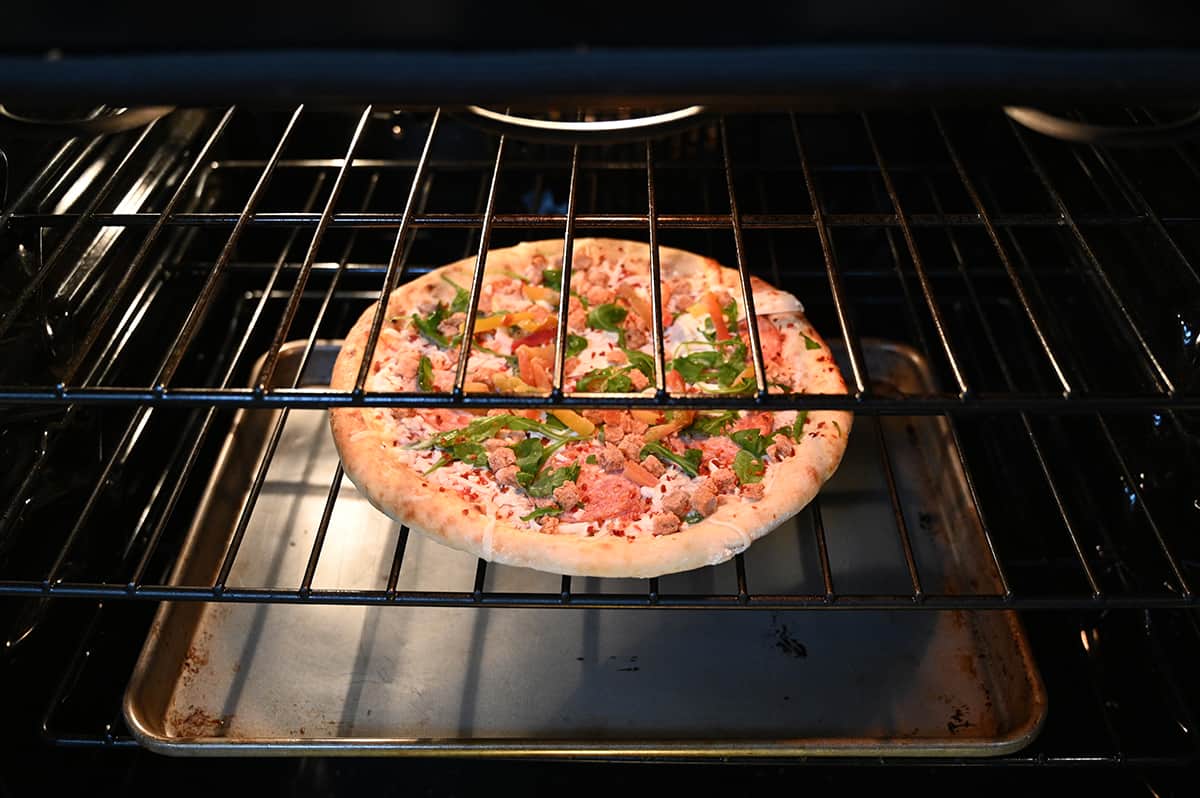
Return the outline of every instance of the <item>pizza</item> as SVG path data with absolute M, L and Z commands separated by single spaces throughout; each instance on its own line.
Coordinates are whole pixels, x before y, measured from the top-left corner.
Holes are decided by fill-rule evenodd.
M 556 360 L 557 313 L 562 285 L 562 243 L 551 239 L 488 251 L 464 391 L 514 396 L 512 409 L 339 408 L 331 410 L 331 430 L 348 478 L 375 508 L 420 533 L 487 560 L 569 575 L 651 577 L 724 562 L 801 510 L 838 468 L 853 418 L 843 411 L 780 411 L 608 409 L 576 411 L 521 408 L 521 397 L 549 393 Z M 563 392 L 655 394 L 649 248 L 641 242 L 585 238 L 574 243 L 569 293 Z M 694 253 L 662 247 L 660 253 L 666 384 L 670 393 L 727 396 L 753 395 L 757 387 L 738 272 Z M 432 271 L 392 291 L 365 387 L 370 392 L 449 392 L 453 387 L 476 258 L 468 258 Z M 807 320 L 795 296 L 751 277 L 767 383 L 772 393 L 846 393 L 845 383 L 826 344 Z M 371 306 L 348 332 L 333 369 L 332 388 L 350 391 L 355 383 L 376 309 Z

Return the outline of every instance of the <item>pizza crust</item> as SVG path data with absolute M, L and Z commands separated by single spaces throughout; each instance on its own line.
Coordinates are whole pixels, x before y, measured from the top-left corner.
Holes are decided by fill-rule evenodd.
M 821 424 L 841 430 L 837 435 L 806 435 L 793 456 L 769 466 L 764 477 L 764 498 L 754 501 L 736 497 L 708 517 L 671 535 L 630 537 L 547 534 L 487 515 L 486 508 L 430 481 L 389 454 L 394 442 L 382 439 L 362 408 L 331 409 L 331 430 L 347 476 L 374 507 L 413 530 L 485 560 L 567 575 L 614 577 L 652 577 L 724 562 L 804 508 L 837 468 L 845 451 L 852 415 L 842 411 L 810 411 L 806 430 Z M 846 387 L 826 343 L 809 324 L 794 296 L 752 277 L 758 315 L 771 315 L 776 322 L 795 322 L 802 333 L 818 343 L 821 350 L 806 351 L 799 336 L 789 339 L 783 356 L 806 371 L 806 393 L 846 393 Z M 388 316 L 405 314 L 422 302 L 448 298 L 442 274 L 462 282 L 473 273 L 473 256 L 441 268 L 397 288 L 389 299 Z M 376 308 L 368 308 L 349 332 L 334 366 L 331 387 L 348 392 L 355 383 Z M 740 298 L 738 272 L 683 250 L 659 247 L 663 275 L 706 273 Z M 487 270 L 519 268 L 537 253 L 551 260 L 562 255 L 561 241 L 551 239 L 488 252 Z M 609 239 L 576 240 L 574 257 L 649 255 L 647 244 Z

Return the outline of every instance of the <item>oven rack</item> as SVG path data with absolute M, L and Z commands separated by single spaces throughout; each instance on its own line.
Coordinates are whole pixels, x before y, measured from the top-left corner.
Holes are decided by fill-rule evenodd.
M 1195 608 L 1198 553 L 1188 535 L 1189 497 L 1146 483 L 1147 454 L 1136 436 L 1147 420 L 1171 456 L 1188 463 L 1187 367 L 1168 367 L 1162 338 L 1152 339 L 1140 310 L 1119 290 L 1121 275 L 1107 262 L 1098 239 L 1136 229 L 1157 238 L 1166 256 L 1156 267 L 1181 274 L 1181 304 L 1196 287 L 1196 273 L 1185 253 L 1192 218 L 1159 215 L 1117 155 L 1092 149 L 1065 148 L 1107 211 L 1075 215 L 1067 193 L 1057 188 L 1038 143 L 1010 123 L 992 119 L 1051 210 L 1004 214 L 990 181 L 973 179 L 952 119 L 935 112 L 914 121 L 939 135 L 942 161 L 889 163 L 882 153 L 895 145 L 895 120 L 856 117 L 868 161 L 814 159 L 804 141 L 806 121 L 793 114 L 777 116 L 795 157 L 777 168 L 774 152 L 743 162 L 732 157 L 740 118 L 732 117 L 691 142 L 695 163 L 677 154 L 678 141 L 591 152 L 581 146 L 557 153 L 485 137 L 493 156 L 456 159 L 432 154 L 440 130 L 459 131 L 438 113 L 404 118 L 404 125 L 424 131 L 413 158 L 355 157 L 370 128 L 400 126 L 392 116 L 325 114 L 320 121 L 353 124 L 341 158 L 283 158 L 294 132 L 309 112 L 299 107 L 285 118 L 265 160 L 217 151 L 223 135 L 248 114 L 232 109 L 187 120 L 191 132 L 157 212 L 100 213 L 124 171 L 137 171 L 139 147 L 152 148 L 154 125 L 127 135 L 108 177 L 89 189 L 83 211 L 31 212 L 25 199 L 87 161 L 104 139 L 64 147 L 3 218 L 11 236 L 62 234 L 4 314 L 4 334 L 44 318 L 40 289 L 72 256 L 71 240 L 86 231 L 137 228 L 145 233 L 112 287 L 96 300 L 78 346 L 63 355 L 63 377 L 55 387 L 7 387 L 0 400 L 24 413 L 49 413 L 37 451 L 3 500 L 0 537 L 26 544 L 39 526 L 38 486 L 70 447 L 68 432 L 96 415 L 113 428 L 69 512 L 52 520 L 33 570 L 0 565 L 0 595 L 117 599 L 568 608 L 733 609 L 1022 609 Z M 702 595 L 671 594 L 650 579 L 644 592 L 613 594 L 575 590 L 567 576 L 557 592 L 514 594 L 484 590 L 488 564 L 479 560 L 472 584 L 441 592 L 397 590 L 408 530 L 399 535 L 387 585 L 377 590 L 324 590 L 311 587 L 324 535 L 318 535 L 304 580 L 287 588 L 241 589 L 226 584 L 288 411 L 344 404 L 451 405 L 513 401 L 465 395 L 350 394 L 266 388 L 285 339 L 301 333 L 307 360 L 320 336 L 339 334 L 365 305 L 429 262 L 412 257 L 420 231 L 466 233 L 460 256 L 482 249 L 503 229 L 562 228 L 569 243 L 582 220 L 616 230 L 642 227 L 652 242 L 673 232 L 665 220 L 702 235 L 728 237 L 744 282 L 748 277 L 747 241 L 758 232 L 767 235 L 764 276 L 785 287 L 824 285 L 828 296 L 796 289 L 850 344 L 852 396 L 724 399 L 721 406 L 852 407 L 861 417 L 855 434 L 879 436 L 880 468 L 891 482 L 891 465 L 878 414 L 944 414 L 985 535 L 998 591 L 939 595 L 922 584 L 899 497 L 891 490 L 891 509 L 912 589 L 848 593 L 830 566 L 819 498 L 809 515 L 824 589 L 800 595 L 759 592 L 739 555 L 735 591 Z M 211 584 L 167 585 L 165 579 L 208 456 L 233 407 L 258 412 L 285 408 L 217 577 Z M 861 360 L 863 309 L 890 302 L 904 332 L 958 390 L 938 396 L 894 396 L 874 391 Z M 1066 285 L 1128 357 L 1114 369 L 1142 387 L 1124 395 L 1090 393 L 1097 379 L 1085 345 L 1049 311 Z M 1042 497 L 1031 519 L 1017 519 L 977 476 L 1004 423 L 1030 470 L 1025 487 Z M 566 213 L 506 215 L 497 208 L 507 147 L 514 149 L 513 168 L 534 175 L 565 165 Z M 165 419 L 179 442 L 152 466 L 159 478 L 129 501 L 141 510 L 118 529 L 107 528 L 102 508 Z M 1090 440 L 1130 512 L 1118 522 L 1097 520 L 1060 449 Z M 659 214 L 655 182 L 670 172 L 690 173 L 705 163 L 723 186 L 729 212 L 716 214 L 712 195 L 699 214 Z M 580 184 L 596 172 L 632 173 L 650 202 L 643 214 L 580 212 Z M 811 205 L 810 214 L 739 213 L 744 178 L 762 182 L 771 171 L 795 178 Z M 477 210 L 449 216 L 428 211 L 430 185 L 457 170 L 479 179 Z M 196 205 L 205 181 L 224 174 L 252 175 L 249 197 L 235 215 Z M 881 211 L 841 213 L 823 195 L 865 174 L 879 181 Z M 856 269 L 840 265 L 841 230 L 877 236 L 886 248 L 885 267 Z M 815 239 L 822 267 L 796 270 L 781 262 L 771 237 L 796 231 Z M 274 175 L 300 175 L 308 205 L 279 215 L 260 209 Z M 1032 230 L 1062 233 L 1069 257 L 1046 269 L 1020 233 Z M 119 381 L 148 337 L 159 366 L 142 389 Z M 262 226 L 286 234 L 272 256 L 248 257 L 234 245 Z M 371 210 L 380 185 L 399 172 L 405 187 L 403 213 Z M 80 555 L 97 539 L 124 539 L 119 561 L 80 566 Z M 234 389 L 258 343 L 268 351 L 260 387 Z M 363 239 L 379 226 L 390 243 L 385 260 L 357 257 Z M 946 178 L 956 181 L 976 213 L 947 214 Z M 630 404 L 618 395 L 545 399 L 557 406 Z M 966 238 L 974 233 L 993 256 L 989 267 L 977 268 Z M 320 529 L 328 525 L 343 475 L 333 474 Z M 914 186 L 924 193 L 933 213 L 906 214 Z M 1176 147 L 1173 154 L 1192 178 L 1200 179 L 1191 151 Z M 987 378 L 1002 390 L 984 391 L 975 377 L 984 361 L 995 364 Z M 359 210 L 339 210 L 349 185 L 359 194 Z M 934 263 L 927 233 L 942 237 L 945 253 Z M 146 319 L 166 309 L 165 336 Z M 215 260 L 196 241 L 215 233 Z M 974 335 L 964 335 L 961 316 L 979 320 Z M 852 296 L 848 286 L 862 282 L 877 292 Z M 1016 546 L 1012 541 L 1040 535 L 1052 542 Z M 694 404 L 662 395 L 638 401 Z M 656 338 L 658 385 L 662 387 L 662 350 Z M 184 284 L 173 299 L 161 286 Z M 221 281 L 245 291 L 231 298 Z M 472 318 L 481 273 L 472 286 Z
M 1171 235 L 1164 221 L 1113 157 L 1093 147 L 1096 164 L 1081 168 L 1103 169 L 1129 208 L 1078 219 L 1023 130 L 1009 121 L 1010 132 L 1047 199 L 1048 212 L 1002 215 L 991 210 L 961 154 L 963 148 L 934 111 L 932 125 L 973 212 L 909 214 L 869 116 L 860 119 L 873 163 L 869 164 L 887 193 L 889 213 L 835 214 L 824 207 L 798 116 L 789 115 L 794 148 L 796 190 L 808 195 L 810 214 L 743 214 L 725 119 L 718 120 L 720 166 L 726 187 L 727 213 L 665 214 L 657 202 L 655 143 L 645 143 L 639 168 L 643 172 L 647 206 L 641 213 L 578 213 L 580 146 L 571 148 L 565 213 L 500 214 L 495 204 L 506 164 L 506 137 L 497 135 L 482 209 L 468 214 L 424 213 L 417 202 L 436 166 L 431 156 L 443 117 L 432 114 L 401 212 L 339 211 L 339 201 L 350 174 L 359 169 L 379 172 L 408 165 L 403 161 L 357 158 L 374 110 L 369 106 L 361 112 L 340 158 L 285 162 L 283 155 L 305 112 L 301 105 L 291 114 L 267 160 L 238 166 L 259 171 L 252 190 L 238 213 L 183 210 L 181 205 L 210 172 L 210 160 L 238 111 L 229 107 L 206 134 L 159 211 L 102 213 L 101 206 L 154 132 L 158 119 L 145 127 L 83 210 L 51 213 L 23 212 L 18 202 L 2 219 L 12 229 L 61 232 L 50 254 L 34 267 L 13 301 L 0 312 L 0 341 L 21 319 L 34 324 L 39 316 L 34 300 L 83 233 L 101 229 L 136 229 L 145 233 L 126 273 L 96 313 L 88 332 L 54 382 L 0 385 L 0 402 L 14 403 L 293 407 L 376 406 L 427 407 L 511 407 L 512 397 L 463 392 L 469 349 L 460 353 L 456 380 L 450 393 L 385 393 L 365 391 L 365 366 L 351 391 L 306 391 L 270 386 L 280 348 L 288 336 L 326 234 L 332 230 L 396 229 L 379 295 L 388 293 L 409 273 L 403 258 L 409 237 L 423 229 L 478 229 L 478 255 L 465 328 L 473 331 L 486 252 L 496 229 L 535 230 L 564 238 L 564 280 L 569 282 L 571 246 L 578 229 L 638 231 L 654 245 L 668 229 L 718 231 L 731 235 L 744 293 L 749 284 L 745 237 L 748 230 L 813 230 L 817 235 L 836 320 L 834 331 L 849 343 L 849 395 L 781 395 L 767 393 L 757 328 L 749 326 L 751 357 L 758 366 L 757 392 L 749 398 L 673 396 L 665 388 L 661 323 L 654 330 L 656 395 L 563 393 L 560 350 L 553 387 L 547 396 L 522 396 L 522 405 L 554 407 L 755 407 L 767 409 L 845 409 L 863 413 L 1070 412 L 1197 409 L 1200 396 L 1151 341 L 1108 265 L 1098 257 L 1084 230 L 1094 224 L 1150 226 L 1191 281 L 1200 286 L 1200 275 Z M 925 228 L 984 231 L 1040 352 L 1041 366 L 1053 376 L 1042 391 L 1010 383 L 992 391 L 967 379 L 962 342 L 952 337 L 915 234 Z M 245 231 L 259 226 L 301 231 L 308 245 L 259 383 L 251 388 L 209 384 L 187 385 L 177 374 Z M 933 325 L 937 353 L 949 366 L 951 389 L 930 395 L 880 395 L 871 389 L 844 275 L 832 242 L 833 231 L 866 227 L 901 236 L 897 270 L 910 270 L 920 288 L 918 305 Z M 166 230 L 232 229 L 154 377 L 145 384 L 114 384 L 83 368 L 135 282 L 134 278 Z M 1071 352 L 1053 338 L 1053 322 L 1037 297 L 1029 267 L 1004 235 L 1019 227 L 1062 227 L 1074 237 L 1082 268 L 1132 356 L 1131 390 L 1091 389 L 1086 374 L 1072 374 Z M 325 166 L 334 176 L 321 211 L 269 212 L 259 206 L 277 170 Z M 382 308 L 375 315 L 366 353 L 373 353 L 383 321 Z M 32 187 L 49 181 L 60 164 L 52 162 Z M 657 286 L 661 275 L 654 246 L 651 268 Z M 742 295 L 749 314 L 753 314 L 753 298 Z M 565 331 L 565 302 L 558 328 Z

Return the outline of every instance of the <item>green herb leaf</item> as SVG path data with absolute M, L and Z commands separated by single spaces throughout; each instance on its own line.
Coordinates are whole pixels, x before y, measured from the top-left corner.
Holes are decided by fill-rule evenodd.
M 574 481 L 579 477 L 580 467 L 577 463 L 560 468 L 544 469 L 526 488 L 526 492 L 533 497 L 542 498 L 551 496 L 555 488 L 559 487 L 568 481 Z
M 627 349 L 622 350 L 626 355 L 630 364 L 650 380 L 654 380 L 654 359 L 648 354 L 637 350 Z
M 488 464 L 487 451 L 479 444 L 469 442 L 458 444 L 450 448 L 450 452 L 453 458 L 477 467 L 483 467 Z
M 813 350 L 820 349 L 821 345 L 816 341 L 805 334 L 801 333 L 802 337 L 804 338 L 806 350 Z
M 753 393 L 756 389 L 756 382 L 750 377 L 745 377 L 736 384 L 725 388 L 707 389 L 707 393 L 721 395 L 747 395 Z
M 585 463 L 594 465 L 598 463 L 597 455 L 593 454 L 589 454 L 585 459 Z
M 586 337 L 574 334 L 568 334 L 567 338 L 566 357 L 573 357 L 577 356 L 587 348 L 588 342 Z
M 743 449 L 757 457 L 765 456 L 767 446 L 770 442 L 770 438 L 763 435 L 758 428 L 749 428 L 732 433 L 728 436 Z
M 633 384 L 631 379 L 627 373 L 621 373 L 612 377 L 605 383 L 604 392 L 615 393 L 631 392 L 633 389 Z
M 741 484 L 747 484 L 761 482 L 765 471 L 765 466 L 761 461 L 745 450 L 741 450 L 735 457 L 733 464 L 733 471 Z
M 450 454 L 445 454 L 430 468 L 423 474 L 427 476 L 438 469 L 454 461 L 453 458 Z
M 738 322 L 738 308 L 736 300 L 731 298 L 730 302 L 722 308 L 723 314 L 730 329 L 736 329 Z
M 628 313 L 627 309 L 612 303 L 605 303 L 592 308 L 587 315 L 587 323 L 591 328 L 616 332 L 622 332 L 621 324 L 626 318 Z
M 699 475 L 699 468 L 703 452 L 699 449 L 686 449 L 684 455 L 678 455 L 658 442 L 652 442 L 644 445 L 639 454 L 640 459 L 652 454 L 660 460 L 674 464 L 690 476 L 695 477 Z
M 803 428 L 807 421 L 808 415 L 808 411 L 799 411 L 791 429 L 793 440 L 797 442 L 801 440 L 803 433 Z
M 562 279 L 562 269 L 547 268 L 542 271 L 542 280 L 543 284 L 555 291 L 561 293 Z
M 501 274 L 524 283 L 528 282 L 527 278 L 510 270 L 504 269 L 498 269 L 497 273 Z
M 545 445 L 539 438 L 527 438 L 512 447 L 516 457 L 516 463 L 520 472 L 526 473 L 531 481 L 543 462 Z M 517 481 L 521 481 L 520 474 Z
M 485 440 L 492 437 L 501 429 L 536 432 L 558 442 L 563 442 L 578 438 L 576 434 L 558 430 L 542 422 L 509 414 L 480 418 L 463 428 L 438 433 L 426 440 L 408 447 L 415 450 L 440 449 L 445 450 L 462 443 L 481 443 Z
M 421 334 L 432 343 L 442 348 L 450 347 L 450 341 L 438 330 L 438 326 L 448 315 L 445 304 L 439 303 L 436 309 L 430 315 L 423 317 L 414 313 L 411 317 L 411 322 Z
M 563 512 L 562 508 L 556 505 L 552 505 L 544 507 L 538 508 L 526 515 L 519 519 L 527 522 L 542 517 L 552 515 L 558 516 Z
M 711 414 L 699 413 L 690 426 L 689 430 L 708 435 L 719 435 L 724 433 L 727 428 L 738 420 L 739 412 L 730 410 Z
M 695 510 L 691 510 L 686 514 L 682 520 L 686 523 L 693 524 L 698 523 L 704 519 L 704 516 Z
M 592 370 L 578 379 L 576 386 L 578 391 L 611 393 L 618 392 L 628 392 L 632 390 L 632 381 L 628 375 L 633 366 L 610 366 Z
M 420 390 L 428 392 L 433 390 L 433 378 L 432 365 L 430 359 L 426 356 L 422 355 L 419 361 L 418 372 L 418 383 Z
M 451 314 L 458 312 L 466 312 L 469 305 L 469 292 L 449 278 L 442 274 L 441 279 L 456 289 L 456 293 L 449 309 Z

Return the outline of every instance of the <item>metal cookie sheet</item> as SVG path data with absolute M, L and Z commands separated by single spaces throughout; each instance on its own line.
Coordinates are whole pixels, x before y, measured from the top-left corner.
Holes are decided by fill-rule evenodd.
M 421 754 L 567 756 L 997 755 L 1021 748 L 1035 738 L 1047 711 L 1043 688 L 1016 614 L 1008 611 L 738 611 L 455 608 L 180 603 L 160 607 L 126 694 L 124 714 L 135 736 L 152 751 L 183 755 Z M 882 418 L 923 583 L 928 591 L 987 591 L 994 581 L 981 531 L 942 418 Z M 292 410 L 228 584 L 243 587 L 296 587 L 300 582 L 337 460 L 324 411 Z M 843 465 L 820 495 L 830 559 L 838 593 L 910 591 L 871 419 L 860 417 Z M 211 584 L 277 411 L 242 411 L 232 430 L 172 578 L 174 584 Z M 399 528 L 368 505 L 346 480 L 333 514 L 313 588 L 384 588 Z M 745 560 L 751 593 L 823 592 L 809 509 L 750 548 Z M 476 560 L 413 534 L 408 542 L 399 589 L 469 591 Z M 871 376 L 911 392 L 929 387 L 928 372 L 910 349 L 874 342 L 865 352 Z M 662 578 L 661 592 L 736 592 L 735 569 L 731 563 Z M 488 590 L 557 592 L 558 576 L 495 565 L 487 570 Z M 315 386 L 327 378 L 338 347 L 330 343 L 314 351 L 304 382 Z M 574 591 L 640 592 L 645 582 L 575 578 Z M 301 349 L 288 346 L 278 373 L 294 372 Z

